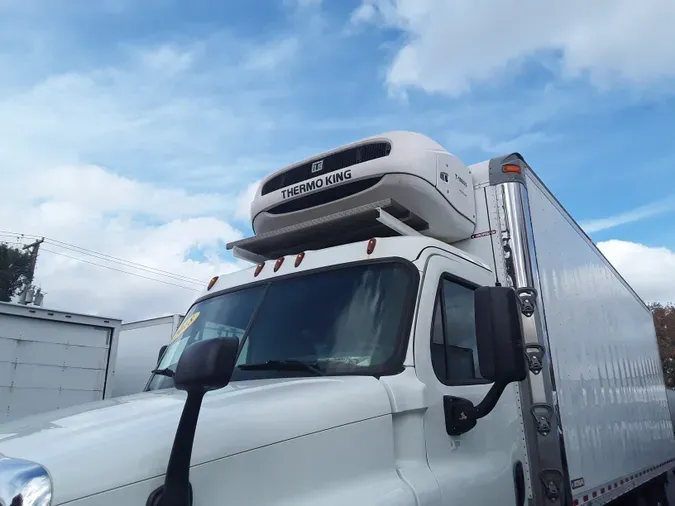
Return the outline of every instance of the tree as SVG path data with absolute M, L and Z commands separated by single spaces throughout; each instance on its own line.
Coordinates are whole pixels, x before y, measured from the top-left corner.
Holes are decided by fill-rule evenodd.
M 21 292 L 29 281 L 32 258 L 31 252 L 22 250 L 5 244 L 0 244 L 0 301 L 5 302 L 10 302 L 12 297 Z
M 675 387 L 675 308 L 672 304 L 650 303 L 649 307 L 653 315 L 656 332 L 666 385 L 671 388 Z

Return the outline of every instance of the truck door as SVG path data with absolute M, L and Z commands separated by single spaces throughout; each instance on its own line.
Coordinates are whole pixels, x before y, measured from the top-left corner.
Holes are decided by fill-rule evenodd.
M 516 388 L 512 385 L 507 388 L 496 407 L 488 416 L 479 420 L 472 430 L 460 436 L 449 436 L 446 431 L 443 403 L 444 395 L 463 397 L 477 404 L 484 398 L 491 384 L 481 377 L 476 347 L 473 292 L 477 286 L 494 284 L 494 277 L 490 272 L 463 259 L 436 255 L 428 260 L 425 270 L 420 307 L 415 330 L 415 367 L 419 379 L 427 386 L 429 407 L 425 415 L 425 433 L 428 463 L 439 484 L 444 505 L 470 504 L 475 506 L 512 505 L 525 505 L 526 459 L 523 433 Z

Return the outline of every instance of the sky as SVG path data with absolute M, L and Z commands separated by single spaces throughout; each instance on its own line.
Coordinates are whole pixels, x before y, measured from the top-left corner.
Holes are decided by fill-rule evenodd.
M 670 0 L 573 0 L 553 5 L 531 0 L 273 0 L 184 2 L 177 0 L 0 0 L 0 169 L 3 197 L 0 201 L 0 241 L 23 245 L 43 235 L 35 279 L 45 292 L 44 307 L 132 320 L 185 311 L 210 277 L 245 267 L 225 250 L 225 243 L 250 235 L 249 206 L 258 181 L 268 173 L 290 163 L 359 138 L 397 129 L 418 131 L 433 138 L 469 165 L 511 151 L 519 151 L 645 301 L 675 302 L 675 90 L 675 3 Z

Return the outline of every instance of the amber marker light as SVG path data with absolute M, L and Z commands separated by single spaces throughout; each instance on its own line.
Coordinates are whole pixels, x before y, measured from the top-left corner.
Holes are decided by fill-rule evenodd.
M 218 279 L 218 276 L 214 276 L 209 282 L 207 286 L 207 291 L 208 291 L 214 286 Z
M 274 268 L 274 272 L 277 272 L 283 263 L 284 261 L 284 257 L 281 257 L 276 260 Z

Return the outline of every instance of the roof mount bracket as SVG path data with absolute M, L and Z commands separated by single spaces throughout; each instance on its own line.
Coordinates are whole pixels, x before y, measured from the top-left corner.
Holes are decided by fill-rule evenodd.
M 396 235 L 421 235 L 419 231 L 428 229 L 428 223 L 412 212 L 392 199 L 384 199 L 366 205 L 289 226 L 230 243 L 226 244 L 227 250 L 232 250 L 235 257 L 255 263 L 259 263 L 282 256 L 296 254 L 302 251 L 320 249 L 369 239 L 373 237 L 388 237 Z
M 422 235 L 420 232 L 390 214 L 382 208 L 377 208 L 378 216 L 376 220 L 396 232 L 403 236 L 409 236 Z

